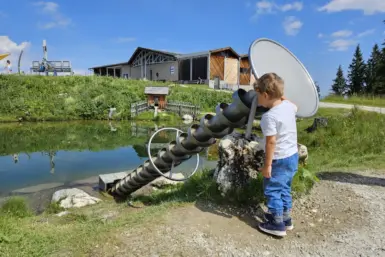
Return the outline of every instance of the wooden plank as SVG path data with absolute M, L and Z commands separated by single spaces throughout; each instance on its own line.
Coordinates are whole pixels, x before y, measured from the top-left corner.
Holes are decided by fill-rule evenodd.
M 224 80 L 224 57 L 220 56 L 211 55 L 210 58 L 210 79 L 214 79 L 214 77 L 218 76 L 220 80 Z
M 230 84 L 231 85 L 236 85 L 238 82 L 238 72 L 239 74 L 238 67 L 238 59 L 232 58 L 226 58 L 225 73 L 224 79 L 226 83 Z

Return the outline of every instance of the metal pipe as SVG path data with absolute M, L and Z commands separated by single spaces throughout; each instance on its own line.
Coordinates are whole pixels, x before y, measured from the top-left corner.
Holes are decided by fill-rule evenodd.
M 170 171 L 172 167 L 176 167 L 186 160 L 190 159 L 192 155 L 201 152 L 207 147 L 215 143 L 215 138 L 221 138 L 233 132 L 234 128 L 239 128 L 244 126 L 249 116 L 253 101 L 256 97 L 256 93 L 252 90 L 248 92 L 242 89 L 239 89 L 232 94 L 233 101 L 230 105 L 223 103 L 219 104 L 216 108 L 216 115 L 207 114 L 201 119 L 200 124 L 194 124 L 189 128 L 187 132 L 179 134 L 174 141 L 171 141 L 167 146 L 159 151 L 156 156 L 150 157 L 155 165 L 162 173 L 166 173 Z M 125 177 L 114 184 L 111 189 L 110 193 L 119 196 L 125 196 L 129 195 L 150 182 L 161 176 L 147 159 L 142 166 L 141 165 Z

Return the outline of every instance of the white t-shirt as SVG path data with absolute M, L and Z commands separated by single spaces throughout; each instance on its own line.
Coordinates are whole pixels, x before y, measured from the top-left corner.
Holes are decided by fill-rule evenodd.
M 263 143 L 266 150 L 266 136 L 271 136 L 276 135 L 276 145 L 273 157 L 273 159 L 281 159 L 286 158 L 298 152 L 297 141 L 297 135 L 296 116 L 297 108 L 294 104 L 287 100 L 283 100 L 282 103 L 272 108 L 268 111 L 262 115 L 260 126 L 264 135 L 264 139 Z
M 7 64 L 6 68 L 8 73 L 11 73 L 12 72 L 12 68 L 11 64 Z

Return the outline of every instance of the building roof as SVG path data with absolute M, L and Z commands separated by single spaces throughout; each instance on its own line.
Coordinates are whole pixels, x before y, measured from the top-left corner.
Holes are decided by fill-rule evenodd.
M 220 52 L 228 50 L 233 53 L 233 54 L 239 58 L 240 56 L 235 50 L 230 47 L 223 47 L 225 48 L 221 48 L 208 51 L 211 53 L 213 53 Z
M 169 87 L 146 87 L 145 90 L 145 94 L 151 94 L 164 95 L 168 95 L 169 91 Z
M 250 56 L 247 54 L 241 54 L 240 57 L 243 58 L 248 58 Z
M 170 56 L 175 57 L 180 54 L 176 53 L 164 51 L 152 49 L 148 48 L 138 47 L 137 48 L 132 55 L 128 61 L 128 65 L 129 63 L 130 65 L 135 58 L 138 53 L 143 50 L 149 51 L 166 55 Z
M 109 64 L 107 65 L 97 66 L 89 68 L 90 69 L 104 68 L 109 67 L 119 66 L 124 65 L 128 65 L 128 62 L 120 62 L 122 63 Z
M 201 52 L 196 52 L 187 54 L 183 54 L 177 55 L 178 60 L 179 59 L 182 59 L 194 57 L 204 56 L 209 55 L 210 52 L 208 51 L 203 51 Z
M 150 51 L 161 54 L 174 57 L 176 59 L 183 59 L 187 58 L 198 57 L 208 55 L 211 53 L 216 53 L 226 51 L 230 51 L 234 56 L 244 58 L 249 56 L 247 54 L 243 55 L 239 55 L 235 50 L 230 47 L 226 47 L 215 49 L 204 51 L 184 54 L 165 51 L 148 48 L 141 47 L 137 47 L 137 48 L 132 55 L 128 61 L 129 62 L 125 62 L 107 65 L 92 67 L 88 69 L 104 68 L 122 65 L 129 65 L 132 63 L 136 56 L 138 54 L 143 50 Z

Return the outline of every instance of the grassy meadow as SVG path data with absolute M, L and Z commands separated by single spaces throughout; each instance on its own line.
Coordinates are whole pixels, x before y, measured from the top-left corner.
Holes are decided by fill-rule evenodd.
M 321 101 L 325 102 L 338 103 L 348 104 L 357 105 L 371 106 L 378 107 L 385 107 L 385 97 L 373 96 L 363 96 L 353 95 L 348 97 L 350 98 L 345 99 L 342 96 L 330 95 L 321 100 Z

